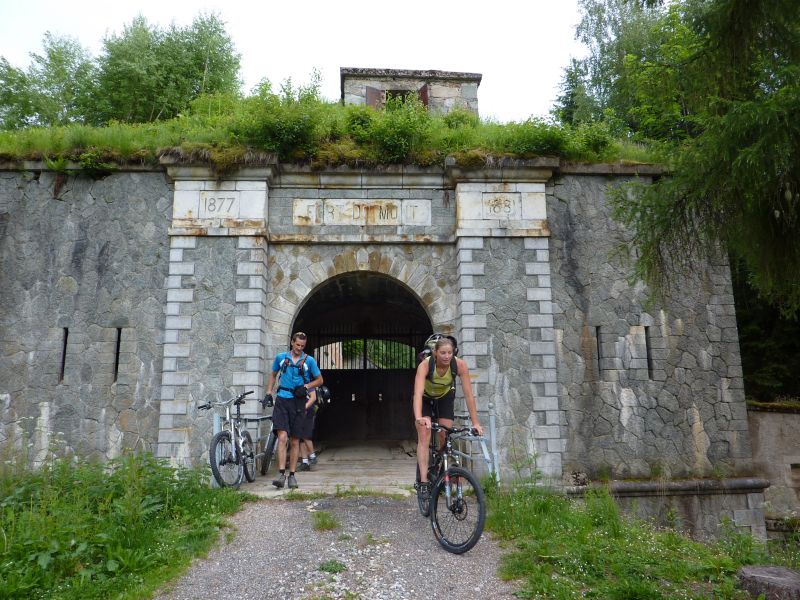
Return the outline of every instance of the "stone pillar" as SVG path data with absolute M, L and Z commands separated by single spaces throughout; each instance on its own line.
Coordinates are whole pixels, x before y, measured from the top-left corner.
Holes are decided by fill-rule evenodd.
M 218 181 L 205 169 L 173 166 L 167 170 L 174 181 L 174 192 L 169 275 L 166 280 L 167 296 L 161 400 L 157 454 L 182 465 L 205 461 L 213 420 L 211 414 L 196 411 L 197 404 L 211 400 L 224 399 L 244 391 L 253 391 L 243 409 L 245 415 L 260 414 L 265 379 L 267 282 L 266 275 L 266 226 L 269 171 L 256 169 L 237 173 L 236 178 Z
M 496 427 L 491 432 L 488 419 L 481 417 L 488 434 L 495 436 L 491 443 L 502 479 L 520 474 L 539 478 L 548 483 L 558 482 L 562 475 L 562 458 L 567 442 L 564 417 L 558 394 L 552 299 L 544 182 L 550 175 L 549 171 L 534 170 L 532 180 L 505 181 L 501 183 L 481 182 L 458 183 L 456 187 L 459 306 L 458 321 L 462 356 L 470 367 L 480 408 L 495 417 Z

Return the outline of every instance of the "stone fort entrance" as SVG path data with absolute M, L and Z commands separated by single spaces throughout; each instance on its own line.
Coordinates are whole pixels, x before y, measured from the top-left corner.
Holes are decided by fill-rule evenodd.
M 411 397 L 418 350 L 433 329 L 426 312 L 414 292 L 387 276 L 366 271 L 336 276 L 313 291 L 299 312 L 292 331 L 304 331 L 308 336 L 307 352 L 315 357 L 320 366 L 324 379 L 332 394 L 331 402 L 319 411 L 315 439 L 322 444 L 379 440 L 401 441 L 414 439 L 415 435 L 411 418 Z
M 650 496 L 657 512 L 674 499 L 691 528 L 713 533 L 722 514 L 758 534 L 763 528 L 763 481 L 745 478 L 754 473 L 728 264 L 709 262 L 686 276 L 678 296 L 655 307 L 619 253 L 631 237 L 611 216 L 607 189 L 636 177 L 642 181 L 661 172 L 648 165 L 574 164 L 549 157 L 520 161 L 489 156 L 480 164 L 395 165 L 326 167 L 269 160 L 222 176 L 204 165 L 164 161 L 160 167 L 129 168 L 99 180 L 71 174 L 66 185 L 44 166 L 14 165 L 0 175 L 4 286 L 3 354 L 0 358 L 0 441 L 30 439 L 29 460 L 39 461 L 59 432 L 69 449 L 110 459 L 129 448 L 144 448 L 180 464 L 206 463 L 212 420 L 195 406 L 212 396 L 253 389 L 244 414 L 263 415 L 260 402 L 273 356 L 286 349 L 292 331 L 305 330 L 335 399 L 320 417 L 318 437 L 336 444 L 412 437 L 410 406 L 414 354 L 430 331 L 454 334 L 470 370 L 480 419 L 488 432 L 492 461 L 503 482 L 521 475 L 568 490 L 602 479 L 624 480 L 618 488 L 641 507 Z M 479 78 L 466 73 L 352 71 L 343 83 L 343 100 L 377 105 L 397 93 L 418 93 L 432 110 L 473 109 Z M 672 497 L 664 496 L 663 481 L 677 480 Z M 460 385 L 456 417 L 466 415 Z M 653 485 L 626 485 L 632 480 L 654 480 Z M 44 250 L 30 251 L 33 236 Z

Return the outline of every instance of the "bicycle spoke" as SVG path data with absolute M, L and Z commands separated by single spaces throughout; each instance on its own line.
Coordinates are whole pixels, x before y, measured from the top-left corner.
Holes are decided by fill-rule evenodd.
M 481 536 L 485 520 L 485 502 L 482 489 L 472 473 L 460 467 L 452 467 L 437 485 L 431 500 L 431 523 L 436 538 L 445 549 L 454 553 L 462 553 L 471 549 Z

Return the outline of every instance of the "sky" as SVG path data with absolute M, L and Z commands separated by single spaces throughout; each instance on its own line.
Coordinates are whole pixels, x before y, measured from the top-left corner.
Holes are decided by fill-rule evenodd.
M 241 56 L 243 91 L 248 92 L 263 78 L 269 79 L 276 89 L 289 77 L 295 85 L 309 82 L 314 69 L 321 72 L 323 96 L 331 101 L 340 99 L 340 67 L 444 70 L 483 74 L 478 93 L 480 116 L 502 122 L 521 121 L 531 117 L 547 117 L 555 100 L 564 69 L 572 59 L 585 56 L 584 48 L 573 37 L 579 19 L 578 0 L 464 0 L 443 2 L 435 0 L 405 0 L 398 2 L 351 0 L 298 0 L 291 2 L 224 0 L 138 0 L 128 1 L 0 0 L 0 55 L 17 68 L 27 69 L 31 53 L 40 53 L 44 32 L 76 38 L 94 57 L 101 53 L 103 37 L 119 33 L 140 13 L 152 24 L 165 28 L 174 22 L 178 27 L 187 27 L 198 14 L 218 14 Z

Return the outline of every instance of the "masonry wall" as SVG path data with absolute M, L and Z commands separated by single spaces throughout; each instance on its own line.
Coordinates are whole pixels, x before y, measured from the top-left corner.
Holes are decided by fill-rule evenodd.
M 610 217 L 606 189 L 625 180 L 617 177 L 562 174 L 548 186 L 548 218 L 551 229 L 551 258 L 559 395 L 570 430 L 564 469 L 566 481 L 578 482 L 586 478 L 632 478 L 721 477 L 753 474 L 734 306 L 728 268 L 724 262 L 708 264 L 683 283 L 667 306 L 647 306 L 646 288 L 627 283 L 628 267 L 611 257 L 618 244 L 630 239 Z
M 125 448 L 155 449 L 159 410 L 157 395 L 161 380 L 161 332 L 164 326 L 165 284 L 169 257 L 168 225 L 173 196 L 163 172 L 127 172 L 100 179 L 33 170 L 20 172 L 0 172 L 0 414 L 0 444 L 10 444 L 31 461 L 42 460 L 52 442 L 78 453 L 106 458 L 118 455 Z M 64 348 L 65 329 L 69 334 Z

